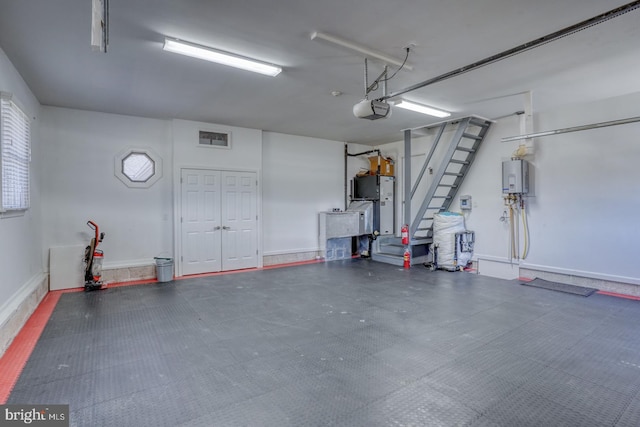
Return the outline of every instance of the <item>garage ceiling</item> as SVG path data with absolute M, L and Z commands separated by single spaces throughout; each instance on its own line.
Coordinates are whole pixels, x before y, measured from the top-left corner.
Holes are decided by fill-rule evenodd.
M 0 45 L 43 105 L 165 119 L 176 118 L 225 124 L 342 141 L 373 144 L 401 139 L 401 129 L 425 125 L 441 120 L 397 108 L 389 119 L 373 121 L 355 119 L 351 107 L 363 97 L 363 56 L 309 37 L 314 30 L 329 33 L 399 58 L 403 58 L 405 45 L 415 45 L 409 58 L 413 71 L 400 71 L 388 86 L 391 93 L 624 5 L 610 0 L 450 0 L 446 1 L 424 0 L 294 0 L 217 2 L 201 0 L 131 0 L 110 2 L 110 38 L 108 54 L 93 52 L 90 47 L 91 0 L 0 0 Z M 507 115 L 523 108 L 523 92 L 532 90 L 535 110 L 640 91 L 640 9 L 568 37 L 471 72 L 406 94 L 406 99 L 448 110 L 456 117 L 471 114 L 492 118 Z M 162 51 L 164 36 L 172 37 L 227 50 L 281 65 L 284 71 L 274 79 Z M 371 60 L 369 67 L 370 77 L 382 71 L 382 65 Z M 332 91 L 342 91 L 341 96 L 332 96 Z

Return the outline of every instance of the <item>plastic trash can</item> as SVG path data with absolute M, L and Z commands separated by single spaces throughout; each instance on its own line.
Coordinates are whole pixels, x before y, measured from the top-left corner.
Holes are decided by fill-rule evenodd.
M 173 280 L 173 258 L 155 258 L 156 262 L 156 274 L 158 282 L 168 282 Z

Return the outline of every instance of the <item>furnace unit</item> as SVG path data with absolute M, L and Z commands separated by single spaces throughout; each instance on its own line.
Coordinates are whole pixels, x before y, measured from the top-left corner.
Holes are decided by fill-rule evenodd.
M 395 214 L 395 203 L 394 199 L 395 191 L 395 179 L 391 176 L 369 175 L 363 176 L 356 176 L 353 181 L 353 191 L 352 189 L 353 200 L 366 200 L 374 202 L 374 229 L 379 231 L 380 235 L 385 235 L 394 234 Z

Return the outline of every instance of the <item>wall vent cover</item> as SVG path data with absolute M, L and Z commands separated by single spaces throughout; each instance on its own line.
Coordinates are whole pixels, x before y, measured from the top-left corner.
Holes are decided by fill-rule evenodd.
M 199 145 L 204 146 L 217 147 L 226 148 L 230 148 L 230 133 L 226 132 L 204 131 L 200 130 L 199 133 Z

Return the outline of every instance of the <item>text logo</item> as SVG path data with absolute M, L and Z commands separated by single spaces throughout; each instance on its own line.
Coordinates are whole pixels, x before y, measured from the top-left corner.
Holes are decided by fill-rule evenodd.
M 69 427 L 69 405 L 0 405 L 0 427 L 30 426 L 39 427 Z

